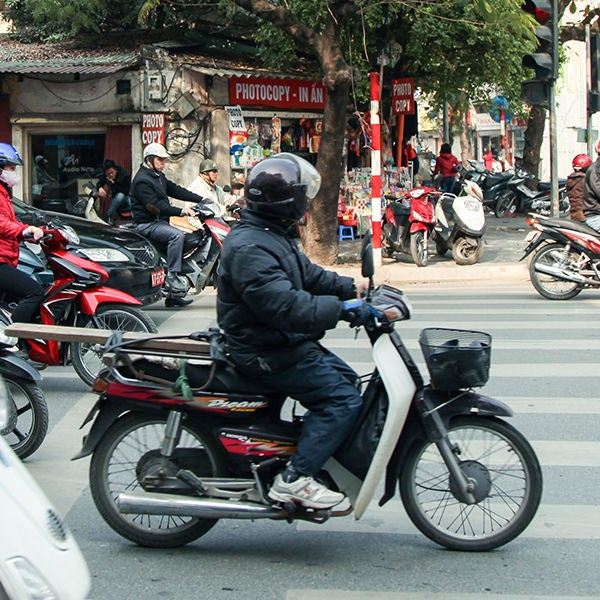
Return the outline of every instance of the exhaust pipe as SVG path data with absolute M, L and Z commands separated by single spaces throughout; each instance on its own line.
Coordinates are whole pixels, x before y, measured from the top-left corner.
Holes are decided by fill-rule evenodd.
M 535 271 L 542 273 L 564 280 L 586 285 L 596 286 L 600 286 L 600 281 L 585 277 L 575 272 L 552 266 L 546 265 L 542 265 L 535 263 Z
M 268 506 L 250 502 L 231 501 L 226 499 L 189 497 L 171 494 L 143 493 L 120 493 L 117 499 L 117 505 L 120 512 L 127 514 L 170 515 L 214 519 L 224 518 L 237 519 L 282 519 L 288 516 L 287 511 L 274 509 Z

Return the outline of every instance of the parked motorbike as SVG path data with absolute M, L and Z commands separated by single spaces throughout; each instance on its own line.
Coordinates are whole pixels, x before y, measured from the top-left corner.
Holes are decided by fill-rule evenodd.
M 104 285 L 109 276 L 105 269 L 98 263 L 80 257 L 70 251 L 70 244 L 77 245 L 80 239 L 72 228 L 63 224 L 52 223 L 42 226 L 45 235 L 40 242 L 47 264 L 53 275 L 52 281 L 45 287 L 45 293 L 38 318 L 42 324 L 74 326 L 125 331 L 157 332 L 156 324 L 140 307 L 141 302 L 129 294 Z M 47 365 L 67 364 L 70 359 L 77 374 L 87 385 L 92 385 L 100 366 L 100 348 L 97 344 L 59 342 L 54 340 L 26 339 L 25 343 L 31 360 Z
M 567 300 L 575 297 L 585 288 L 600 288 L 600 233 L 582 223 L 565 219 L 556 219 L 533 213 L 525 220 L 534 230 L 529 233 L 526 239 L 528 244 L 520 261 L 531 255 L 529 266 L 530 279 L 537 292 L 544 297 L 553 300 Z
M 0 309 L 0 375 L 4 380 L 8 396 L 7 416 L 6 423 L 0 432 L 4 439 L 18 456 L 23 459 L 31 455 L 39 448 L 46 436 L 49 421 L 48 408 L 44 393 L 40 385 L 42 379 L 40 373 L 16 351 L 17 339 L 7 336 L 4 332 L 4 328 L 11 324 L 10 314 L 6 310 Z
M 81 215 L 87 219 L 93 221 L 108 224 L 108 221 L 100 216 L 104 213 L 101 209 L 101 199 L 98 186 L 91 179 L 84 187 L 87 195 L 80 197 L 78 204 Z M 116 213 L 115 222 L 124 223 L 132 222 L 132 214 L 130 209 L 125 209 L 119 208 Z
M 483 236 L 486 228 L 485 213 L 483 206 L 483 195 L 480 187 L 475 182 L 461 178 L 460 195 L 446 193 L 442 194 L 436 203 L 435 210 L 436 223 L 432 237 L 435 242 L 437 253 L 443 257 L 450 248 L 455 262 L 460 265 L 469 265 L 474 264 L 481 258 L 484 249 Z
M 217 271 L 222 244 L 229 231 L 230 227 L 223 218 L 215 216 L 212 203 L 203 202 L 194 206 L 195 216 L 173 217 L 169 220 L 170 224 L 186 232 L 181 276 L 186 280 L 188 288 L 186 293 L 200 294 L 208 284 L 216 288 Z M 166 264 L 166 248 L 156 247 L 162 256 Z
M 552 214 L 551 191 L 551 182 L 538 182 L 537 189 L 533 190 L 526 184 L 535 177 L 526 170 L 518 168 L 516 178 L 508 182 L 509 191 L 498 204 L 498 211 L 496 215 L 500 218 L 504 216 L 511 216 L 517 213 L 524 213 L 533 212 L 549 216 Z M 559 215 L 563 217 L 568 216 L 570 211 L 570 202 L 566 193 L 566 179 L 560 179 L 559 184 Z
M 507 198 L 511 197 L 514 193 L 512 188 L 525 180 L 512 171 L 508 171 L 499 173 L 494 173 L 486 169 L 474 161 L 469 161 L 472 168 L 464 173 L 464 178 L 472 181 L 478 184 L 482 190 L 483 194 L 483 202 L 484 206 L 494 213 L 497 218 L 503 218 L 506 214 L 508 206 Z
M 383 249 L 390 257 L 395 252 L 402 252 L 410 255 L 417 266 L 422 267 L 427 265 L 429 260 L 428 243 L 435 224 L 434 209 L 434 200 L 438 193 L 435 188 L 424 186 L 418 186 L 408 191 L 400 201 L 393 196 L 385 198 L 392 200 L 385 208 L 382 220 Z
M 93 387 L 100 397 L 85 421 L 93 424 L 76 459 L 91 455 L 90 486 L 95 504 L 108 525 L 125 538 L 143 546 L 175 548 L 205 535 L 222 518 L 322 522 L 332 517 L 363 516 L 380 484 L 385 482 L 380 507 L 395 495 L 397 486 L 409 517 L 425 536 L 447 548 L 468 551 L 490 550 L 511 541 L 527 527 L 539 506 L 542 489 L 542 475 L 536 455 L 524 436 L 502 418 L 512 416 L 512 410 L 502 402 L 473 391 L 488 380 L 491 338 L 487 333 L 433 327 L 422 330 L 420 341 L 432 381 L 427 385 L 395 328 L 396 323 L 410 318 L 410 307 L 401 290 L 387 286 L 373 287 L 373 260 L 369 242 L 363 248 L 363 275 L 370 278 L 366 299 L 377 313 L 365 328 L 373 349 L 374 371 L 362 378 L 364 406 L 353 431 L 317 477 L 348 497 L 338 509 L 318 510 L 269 500 L 267 492 L 275 476 L 295 451 L 303 416 L 281 410 L 286 398 L 268 393 L 260 384 L 246 379 L 228 363 L 219 331 L 200 332 L 189 337 L 207 342 L 211 356 L 198 352 L 181 355 L 179 350 L 141 351 L 116 335 L 105 345 L 105 367 Z

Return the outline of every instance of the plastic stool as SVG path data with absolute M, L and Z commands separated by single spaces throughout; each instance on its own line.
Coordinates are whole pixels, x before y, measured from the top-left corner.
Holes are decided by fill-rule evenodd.
M 338 229 L 338 236 L 340 241 L 345 240 L 354 240 L 354 228 L 350 226 L 339 226 Z

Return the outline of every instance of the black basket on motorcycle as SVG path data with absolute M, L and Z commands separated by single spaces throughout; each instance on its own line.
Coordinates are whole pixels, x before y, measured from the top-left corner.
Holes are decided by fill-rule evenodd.
M 448 391 L 483 386 L 488 381 L 491 353 L 491 335 L 484 332 L 444 328 L 426 328 L 421 331 L 419 341 L 431 379 L 431 388 Z

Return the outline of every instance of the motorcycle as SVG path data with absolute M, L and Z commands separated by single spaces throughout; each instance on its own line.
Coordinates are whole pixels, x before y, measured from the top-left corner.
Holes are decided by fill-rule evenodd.
M 450 248 L 455 262 L 460 265 L 468 265 L 475 264 L 482 256 L 484 248 L 483 237 L 486 228 L 485 213 L 483 207 L 483 195 L 480 187 L 474 182 L 460 177 L 460 191 L 458 195 L 447 193 L 442 194 L 435 205 L 435 215 L 436 223 L 432 237 L 435 242 L 437 253 L 442 257 Z
M 202 350 L 181 355 L 173 339 L 164 338 L 161 352 L 146 351 L 114 335 L 105 346 L 105 366 L 93 387 L 100 397 L 83 424 L 93 423 L 75 460 L 90 455 L 90 487 L 95 505 L 108 525 L 123 537 L 145 547 L 179 547 L 204 535 L 222 518 L 323 522 L 330 518 L 363 516 L 382 481 L 385 485 L 380 507 L 395 495 L 397 486 L 410 519 L 430 540 L 447 548 L 466 551 L 488 551 L 511 541 L 525 529 L 537 511 L 542 491 L 542 474 L 536 455 L 525 437 L 503 419 L 513 414 L 508 405 L 473 390 L 487 382 L 492 338 L 483 332 L 436 328 L 423 329 L 420 339 L 432 381 L 427 385 L 394 325 L 411 317 L 408 301 L 400 290 L 384 285 L 374 288 L 371 243 L 363 245 L 363 276 L 370 278 L 366 298 L 376 312 L 365 328 L 372 346 L 374 371 L 361 378 L 364 405 L 353 431 L 317 476 L 331 488 L 345 493 L 344 505 L 326 510 L 307 508 L 292 502 L 272 502 L 266 494 L 274 478 L 294 452 L 304 416 L 282 409 L 286 399 L 241 376 L 227 361 L 219 330 L 195 333 L 188 337 L 206 342 Z
M 472 169 L 466 172 L 464 177 L 476 183 L 481 187 L 483 194 L 483 202 L 484 206 L 494 213 L 497 218 L 502 218 L 506 215 L 508 207 L 508 200 L 513 194 L 511 186 L 516 186 L 525 179 L 510 171 L 495 173 L 489 171 L 474 161 L 469 161 Z
M 544 297 L 553 300 L 567 300 L 575 297 L 585 288 L 600 288 L 600 233 L 583 223 L 564 219 L 556 219 L 533 213 L 526 219 L 526 223 L 534 229 L 528 235 L 526 239 L 528 243 L 520 260 L 524 259 L 531 255 L 529 266 L 530 280 L 537 292 Z
M 208 284 L 216 288 L 217 271 L 222 244 L 231 228 L 224 219 L 215 215 L 213 203 L 202 202 L 193 206 L 195 216 L 170 217 L 169 223 L 185 232 L 185 237 L 181 277 L 186 281 L 187 287 L 186 293 L 200 294 Z M 157 248 L 166 264 L 166 248 L 157 247 Z
M 16 351 L 17 339 L 7 336 L 4 332 L 4 328 L 11 324 L 10 314 L 0 308 L 0 375 L 4 380 L 8 396 L 7 419 L 5 424 L 0 433 L 15 453 L 22 459 L 31 455 L 39 448 L 46 436 L 49 421 L 48 408 L 44 393 L 40 385 L 42 379 L 40 373 Z
M 533 212 L 549 216 L 552 212 L 551 191 L 551 182 L 538 182 L 537 189 L 533 190 L 526 183 L 535 177 L 526 170 L 518 168 L 516 178 L 508 182 L 509 192 L 498 203 L 497 217 L 511 216 L 517 213 L 524 213 Z M 559 184 L 559 215 L 563 217 L 568 216 L 570 211 L 570 203 L 566 191 L 566 179 L 560 179 Z
M 383 249 L 390 257 L 395 252 L 402 252 L 410 255 L 417 266 L 422 267 L 427 266 L 429 257 L 428 248 L 429 239 L 435 223 L 433 200 L 438 193 L 435 188 L 424 186 L 418 186 L 406 192 L 405 197 L 400 201 L 393 197 L 385 197 L 392 200 L 386 207 L 382 219 Z
M 39 313 L 39 322 L 43 324 L 75 326 L 102 329 L 133 331 L 151 333 L 157 331 L 156 325 L 148 315 L 140 309 L 141 301 L 124 292 L 104 285 L 110 274 L 99 264 L 70 252 L 70 245 L 77 245 L 80 239 L 70 226 L 53 222 L 42 226 L 44 233 L 40 243 L 47 265 L 52 272 L 52 280 L 45 287 L 44 296 Z M 100 366 L 100 347 L 96 344 L 62 342 L 55 340 L 25 339 L 29 358 L 33 361 L 52 366 L 68 364 L 69 358 L 77 374 L 87 385 L 92 386 Z M 3 297 L 5 307 L 11 308 Z

